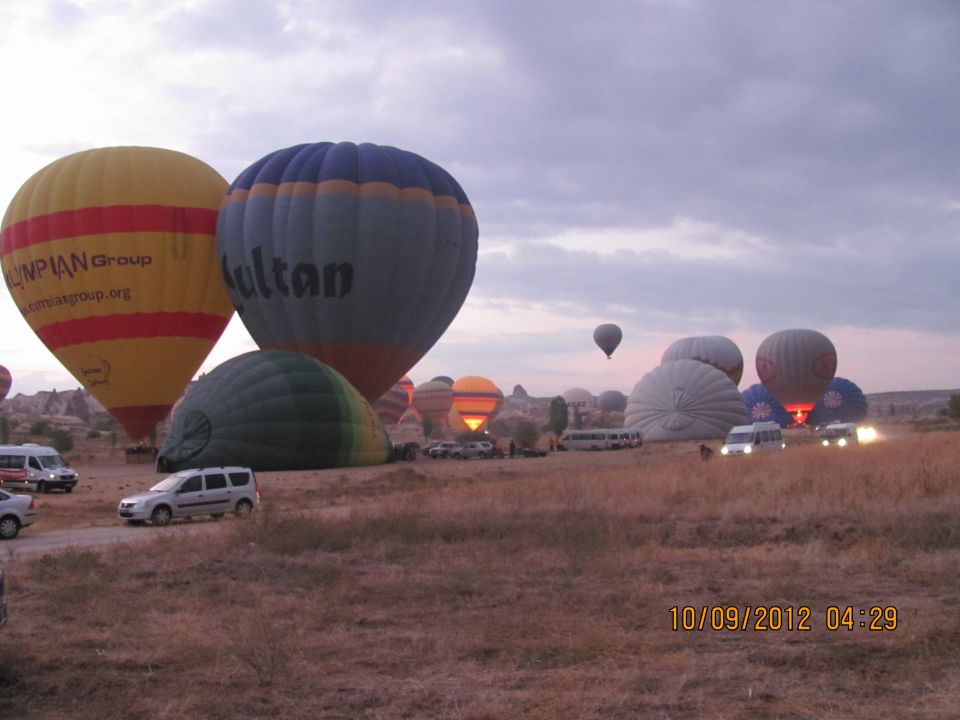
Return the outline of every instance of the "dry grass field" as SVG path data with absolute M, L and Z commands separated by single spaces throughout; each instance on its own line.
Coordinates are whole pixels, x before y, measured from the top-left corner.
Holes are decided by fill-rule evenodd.
M 606 453 L 557 453 L 547 458 L 486 461 L 426 461 L 376 468 L 260 475 L 263 504 L 249 522 L 226 518 L 209 537 L 186 537 L 169 527 L 156 541 L 7 562 L 10 624 L 0 632 L 0 718 L 191 718 L 494 719 L 739 718 L 960 718 L 960 432 L 907 433 L 870 446 L 824 449 L 801 437 L 782 455 L 700 461 L 693 442 Z M 117 523 L 113 513 L 118 496 L 151 484 L 149 469 L 81 466 L 82 484 L 73 495 L 40 495 L 41 519 L 27 531 Z M 672 608 L 676 614 L 695 628 L 674 630 Z

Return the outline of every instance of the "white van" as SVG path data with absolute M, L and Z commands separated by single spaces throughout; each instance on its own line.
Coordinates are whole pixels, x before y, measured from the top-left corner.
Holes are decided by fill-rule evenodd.
M 856 423 L 839 423 L 830 423 L 822 427 L 820 433 L 821 442 L 823 446 L 835 445 L 841 447 L 858 444 L 858 433 Z
M 8 489 L 24 489 L 44 493 L 54 489 L 61 489 L 68 493 L 72 492 L 78 481 L 79 475 L 70 468 L 54 448 L 28 443 L 21 445 L 12 445 L 0 446 L 0 485 Z
M 721 449 L 721 455 L 751 454 L 782 451 L 786 446 L 780 425 L 775 422 L 769 421 L 765 422 L 756 422 L 751 425 L 737 426 L 731 428 Z

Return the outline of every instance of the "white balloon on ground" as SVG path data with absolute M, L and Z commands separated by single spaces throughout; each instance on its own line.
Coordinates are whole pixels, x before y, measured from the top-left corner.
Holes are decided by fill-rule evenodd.
M 736 385 L 724 372 L 699 361 L 684 359 L 665 362 L 648 373 L 637 383 L 629 396 L 625 412 L 624 427 L 641 431 L 645 442 L 696 439 L 723 439 L 732 426 L 746 424 L 746 410 Z
M 683 338 L 672 343 L 663 354 L 661 362 L 665 362 L 683 359 L 697 360 L 708 364 L 724 372 L 735 384 L 739 383 L 742 377 L 744 366 L 743 356 L 737 345 L 731 340 L 723 336 L 699 336 Z

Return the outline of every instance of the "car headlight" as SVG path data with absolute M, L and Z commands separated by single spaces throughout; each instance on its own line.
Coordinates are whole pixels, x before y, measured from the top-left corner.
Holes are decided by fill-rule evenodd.
M 825 439 L 823 440 L 822 441 L 822 445 L 826 447 L 827 446 L 829 446 L 829 441 Z
M 53 480 L 57 479 L 56 478 L 56 474 L 51 472 L 52 473 L 48 473 L 48 479 Z
M 728 448 L 725 446 L 721 448 L 721 451 L 720 451 L 722 455 L 727 455 L 729 452 Z
M 746 445 L 743 451 L 745 455 L 746 454 L 751 454 L 752 452 L 752 448 L 750 445 Z
M 846 438 L 843 438 L 839 439 L 838 444 L 839 446 L 843 447 L 847 445 L 847 441 Z

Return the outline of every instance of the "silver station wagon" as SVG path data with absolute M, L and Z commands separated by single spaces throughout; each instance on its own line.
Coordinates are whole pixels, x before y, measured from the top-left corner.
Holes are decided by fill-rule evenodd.
M 132 524 L 138 524 L 148 520 L 155 525 L 168 525 L 173 518 L 209 515 L 217 520 L 230 511 L 240 518 L 248 517 L 259 501 L 259 489 L 253 469 L 241 467 L 217 467 L 213 468 L 200 468 L 181 471 L 167 477 L 148 491 L 121 499 L 118 508 L 118 516 Z

